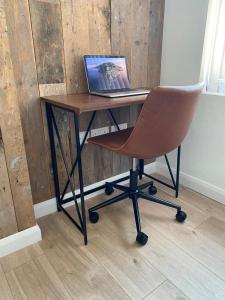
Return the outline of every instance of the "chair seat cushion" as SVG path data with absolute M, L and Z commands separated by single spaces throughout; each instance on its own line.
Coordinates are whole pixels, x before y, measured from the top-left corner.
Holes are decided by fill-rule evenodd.
M 90 138 L 87 141 L 92 144 L 98 145 L 102 147 L 106 148 L 110 150 L 115 151 L 121 148 L 121 146 L 123 146 L 129 137 L 132 131 L 133 131 L 133 127 L 126 129 L 98 136 Z

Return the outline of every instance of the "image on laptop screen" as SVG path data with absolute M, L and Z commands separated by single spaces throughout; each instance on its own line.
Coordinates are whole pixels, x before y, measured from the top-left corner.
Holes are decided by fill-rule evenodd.
M 130 88 L 127 71 L 125 57 L 95 56 L 85 56 L 84 59 L 85 59 L 86 69 L 89 85 L 89 89 L 92 91 L 114 90 L 117 89 L 125 89 Z

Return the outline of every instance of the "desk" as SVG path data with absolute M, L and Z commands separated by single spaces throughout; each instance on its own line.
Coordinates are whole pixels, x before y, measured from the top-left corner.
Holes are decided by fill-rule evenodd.
M 46 106 L 47 119 L 50 143 L 52 164 L 57 207 L 58 211 L 63 211 L 83 235 L 85 244 L 87 244 L 87 234 L 85 209 L 84 196 L 105 188 L 107 183 L 96 188 L 84 192 L 83 177 L 81 153 L 95 117 L 98 110 L 108 110 L 109 113 L 118 130 L 120 129 L 111 109 L 128 106 L 136 104 L 143 104 L 147 96 L 146 95 L 130 96 L 111 99 L 88 94 L 72 94 L 70 95 L 58 95 L 42 97 L 41 100 L 45 102 Z M 73 112 L 74 118 L 76 145 L 77 156 L 72 166 L 71 171 L 67 163 L 65 153 L 54 114 L 53 107 L 57 107 L 68 111 Z M 60 193 L 55 142 L 54 132 L 55 132 L 59 145 L 68 178 L 63 191 L 62 194 Z M 177 177 L 175 182 L 169 163 L 167 156 L 165 155 L 166 160 L 172 180 L 173 186 L 154 177 L 144 173 L 144 161 L 141 159 L 140 166 L 140 177 L 144 175 L 161 183 L 175 190 L 178 197 L 179 182 L 180 148 L 178 148 L 177 169 Z M 85 132 L 82 142 L 80 142 L 80 135 L 79 116 L 86 112 L 93 112 Z M 74 201 L 79 223 L 66 211 L 62 204 Z M 75 187 L 72 178 L 76 166 L 78 167 L 79 185 L 80 190 L 79 194 L 75 194 Z M 70 186 L 72 193 L 72 197 L 65 199 L 64 198 L 68 186 Z M 128 179 L 130 176 L 126 176 L 115 181 L 113 183 L 118 183 Z M 81 203 L 79 207 L 78 201 L 76 201 L 80 198 Z
M 48 96 L 40 98 L 47 103 L 49 103 L 67 110 L 74 111 L 78 115 L 82 113 L 116 108 L 128 106 L 136 104 L 143 104 L 146 98 L 146 95 L 131 96 L 116 98 L 109 98 L 98 96 L 87 94 L 73 94 L 69 95 Z

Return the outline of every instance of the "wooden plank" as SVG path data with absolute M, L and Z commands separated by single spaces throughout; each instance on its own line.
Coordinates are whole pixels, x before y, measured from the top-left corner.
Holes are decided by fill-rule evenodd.
M 111 3 L 111 21 L 112 53 L 124 55 L 128 58 L 128 70 L 130 77 L 132 87 L 149 87 L 148 75 L 149 65 L 148 56 L 149 58 L 150 18 L 150 1 L 123 1 L 113 0 Z M 123 123 L 124 118 L 126 120 L 129 114 L 129 121 L 128 126 L 132 126 L 135 124 L 141 108 L 140 106 L 133 106 L 128 108 L 120 115 L 119 122 Z M 119 162 L 119 167 L 116 168 L 124 171 L 130 169 L 130 160 L 128 160 L 124 157 L 122 157 Z M 118 164 L 118 158 L 114 155 L 115 166 Z M 160 63 L 157 60 L 155 64 Z M 129 14 L 130 18 L 126 18 Z M 158 37 L 161 39 L 162 35 Z
M 103 265 L 105 269 L 110 270 L 110 272 L 117 281 L 120 284 L 131 299 L 143 299 L 146 295 L 152 291 L 165 281 L 165 277 L 154 267 L 148 262 L 146 258 L 141 255 L 134 249 L 130 249 L 129 255 L 125 249 L 112 249 L 111 240 L 116 241 L 114 233 L 107 230 L 107 234 L 101 234 L 97 238 L 93 239 L 89 246 L 89 251 L 94 255 L 98 253 L 97 257 L 99 264 Z
M 90 227 L 90 239 L 88 248 L 83 248 L 81 252 L 83 253 L 84 257 L 88 256 L 96 261 L 97 264 L 107 270 L 115 280 L 123 289 L 131 299 L 141 299 L 153 290 L 165 280 L 165 277 L 160 274 L 157 269 L 152 267 L 146 259 L 138 253 L 136 248 L 131 244 L 128 251 L 122 247 L 112 247 L 111 241 L 117 242 L 116 232 L 113 229 L 113 225 L 109 220 L 110 212 L 106 218 L 102 220 L 104 224 L 95 224 L 98 226 L 97 231 Z M 48 222 L 46 219 L 44 224 L 42 223 L 47 230 L 55 230 L 52 228 L 57 228 L 57 234 L 60 234 L 63 238 L 60 244 L 65 245 L 69 244 L 71 248 L 75 250 L 73 255 L 77 254 L 77 250 L 79 242 L 77 237 L 78 233 L 74 235 L 74 228 L 72 224 L 62 216 L 58 217 L 53 217 Z M 47 236 L 51 235 L 51 239 L 52 245 L 56 244 L 56 240 L 52 238 L 53 233 L 49 233 Z M 100 196 L 98 200 L 99 202 L 105 196 Z M 51 251 L 52 247 L 50 246 L 49 254 Z M 117 207 L 114 212 L 119 209 Z M 49 224 L 53 222 L 53 226 Z M 69 212 L 72 212 L 71 207 Z M 123 245 L 126 244 L 124 240 Z
M 64 82 L 64 69 L 63 46 L 63 41 L 60 35 L 62 30 L 61 26 L 60 11 L 60 5 L 59 1 L 43 1 L 31 0 L 30 4 L 32 20 L 32 26 L 35 46 L 36 62 L 37 67 L 38 79 L 39 84 L 49 84 L 60 83 Z
M 39 220 L 44 232 L 45 232 L 46 240 L 42 241 L 41 245 L 49 261 L 59 275 L 60 273 L 60 278 L 69 292 L 75 299 L 80 297 L 80 298 L 85 299 L 93 296 L 99 299 L 111 299 L 112 297 L 116 299 L 130 299 L 108 270 L 102 268 L 95 256 L 90 253 L 86 247 L 79 247 L 82 242 L 82 238 L 78 232 L 73 230 L 75 229 L 62 214 L 58 215 L 53 215 L 49 218 L 51 219 L 43 218 Z
M 164 0 L 127 1 L 111 0 L 111 20 L 112 52 L 117 54 L 126 55 L 128 58 L 129 71 L 132 87 L 139 87 L 141 86 L 152 87 L 158 84 L 160 79 L 161 49 L 164 4 Z M 140 108 L 131 108 L 130 112 L 131 124 L 134 124 Z
M 111 0 L 111 20 L 112 52 L 116 54 L 126 55 L 128 58 L 129 71 L 131 82 L 133 87 L 145 86 L 151 88 L 159 84 L 160 76 L 162 34 L 164 13 L 164 0 L 127 1 Z
M 55 271 L 53 267 L 49 262 L 46 256 L 47 255 L 43 255 L 34 260 L 37 268 L 38 268 L 40 274 L 43 278 L 43 281 L 48 283 L 46 285 L 48 290 L 51 286 L 52 286 L 59 299 L 72 299 L 72 297 L 70 296 L 68 291 L 63 284 L 59 278 L 59 276 Z M 45 289 L 46 291 L 46 286 Z
M 147 61 L 148 51 L 148 47 L 149 15 L 148 17 L 150 1 L 127 1 L 111 0 L 111 34 L 112 54 L 123 55 L 127 56 L 128 67 L 128 71 L 132 87 L 148 86 L 147 82 L 147 71 L 148 65 Z M 121 111 L 118 120 L 119 123 L 123 123 L 125 119 L 128 123 L 128 127 L 134 125 L 140 110 L 140 106 L 132 106 Z M 114 170 L 115 169 L 114 173 L 118 173 L 119 170 L 127 171 L 130 167 L 130 160 L 125 157 L 118 158 L 118 156 L 114 154 L 113 159 Z
M 62 28 L 60 0 L 29 0 L 32 27 L 34 46 L 37 70 L 40 96 L 49 95 L 65 94 L 66 92 L 65 76 L 64 55 L 63 47 Z
M 13 270 L 35 258 L 40 256 L 43 255 L 43 252 L 39 244 L 37 243 L 32 245 L 31 245 L 24 248 L 11 254 L 5 256 L 0 258 L 0 262 L 2 266 L 3 271 L 6 273 L 7 273 Z
M 190 300 L 190 298 L 186 297 L 179 289 L 170 282 L 168 281 L 166 281 L 161 285 L 152 293 L 145 298 L 145 300 L 173 300 L 177 299 L 182 300 Z
M 73 1 L 63 0 L 61 3 L 64 45 L 67 87 L 68 94 L 88 91 L 85 76 L 83 61 L 83 55 L 92 53 L 95 54 L 110 54 L 111 50 L 110 43 L 110 5 L 109 0 L 85 0 Z M 108 177 L 112 176 L 112 153 L 109 152 L 103 149 L 99 149 L 87 144 L 82 155 L 83 161 L 84 179 L 85 185 L 93 183 Z M 93 128 L 97 128 L 109 125 L 108 116 L 103 112 L 97 112 L 96 121 L 93 125 Z M 81 130 L 84 130 L 87 126 L 91 116 L 91 114 L 86 114 L 80 117 Z M 74 158 L 76 154 L 73 147 L 71 150 Z M 99 167 L 101 168 L 101 172 L 99 172 Z
M 225 296 L 225 286 L 223 281 L 207 268 L 188 255 L 184 251 L 177 247 L 175 247 L 173 242 L 167 240 L 166 235 L 162 235 L 152 227 L 148 226 L 147 228 L 151 234 L 151 245 L 152 251 L 148 251 L 147 247 L 140 248 L 140 253 L 142 253 L 163 275 L 170 279 L 172 283 L 180 288 L 186 296 L 187 295 L 190 299 L 196 300 L 203 299 L 223 299 Z
M 132 16 L 131 28 L 132 32 L 132 36 L 131 53 L 132 51 L 131 60 L 131 74 L 130 72 L 132 86 L 137 87 L 149 87 L 149 83 L 147 79 L 147 74 L 149 66 L 148 57 L 149 49 L 149 44 L 150 12 L 150 0 L 145 0 L 143 1 L 132 1 L 132 6 L 130 7 Z M 158 64 L 160 60 L 158 58 L 157 62 Z
M 62 244 L 55 246 L 51 249 L 46 251 L 46 253 L 48 259 L 56 271 L 59 275 L 61 280 L 65 286 L 68 290 L 73 299 L 88 299 L 94 296 L 98 299 L 130 299 L 126 294 L 123 289 L 119 286 L 113 276 L 103 268 L 95 261 L 93 263 L 91 254 L 88 255 L 85 250 L 83 253 L 77 253 L 77 251 L 71 247 L 64 248 Z M 66 255 L 67 252 L 70 255 Z M 70 259 L 73 257 L 75 259 Z
M 204 234 L 211 238 L 211 239 L 215 241 L 222 246 L 225 247 L 225 222 L 216 218 L 217 217 L 212 216 L 205 221 L 196 228 L 196 231 Z
M 67 221 L 61 214 L 59 219 L 55 215 L 49 220 L 41 220 L 43 224 L 48 232 L 47 239 L 49 236 L 52 243 L 49 248 L 43 247 L 48 260 L 55 270 L 65 287 L 73 298 L 74 299 L 88 299 L 92 297 L 99 299 L 130 299 L 122 288 L 117 282 L 110 272 L 109 272 L 99 264 L 96 258 L 90 253 L 86 247 L 78 247 L 81 241 L 79 233 L 73 229 L 67 233 L 64 229 L 67 228 Z M 75 233 L 74 238 L 70 239 L 71 232 Z M 57 228 L 57 234 L 55 229 L 53 228 Z
M 147 77 L 148 85 L 151 89 L 152 88 L 159 85 L 160 83 L 161 60 L 162 46 L 163 26 L 164 16 L 165 0 L 151 0 L 150 7 L 150 21 L 149 40 L 148 45 L 149 43 L 148 62 L 148 73 Z
M 199 206 L 194 204 L 200 197 L 196 197 L 196 201 L 188 197 L 183 197 L 184 189 L 181 185 L 179 197 L 178 198 L 174 198 L 174 191 L 170 189 L 155 182 L 156 187 L 160 190 L 158 195 L 164 199 L 166 199 L 176 204 L 181 206 L 183 211 L 184 210 L 187 214 L 187 218 L 184 224 L 188 224 L 192 229 L 194 229 L 207 219 L 210 216 L 207 212 L 200 209 Z M 174 211 L 167 207 L 163 207 L 163 211 L 161 212 L 167 214 L 169 218 L 171 218 L 172 221 L 174 217 Z M 158 206 L 147 202 L 146 205 L 151 205 L 153 211 L 153 213 Z M 164 178 L 157 175 L 155 176 L 160 179 L 164 180 Z M 158 214 L 160 212 L 156 210 Z
M 7 33 L 8 29 L 7 27 L 3 1 L 1 0 L 0 3 L 0 23 L 1 21 L 0 32 L 1 43 L 0 50 L 0 65 L 1 63 L 0 75 L 1 79 L 0 84 L 0 126 L 2 131 L 2 135 L 4 143 L 5 154 L 9 176 L 17 221 L 18 231 L 22 230 L 32 226 L 35 224 L 34 213 L 32 205 L 32 199 L 30 183 L 26 158 L 23 133 L 22 131 L 18 97 L 18 94 L 15 81 L 12 62 L 10 57 L 11 55 L 9 42 Z
M 132 5 L 132 0 L 125 1 L 113 0 L 111 2 L 111 43 L 112 53 L 116 55 L 124 55 L 127 57 L 128 69 L 129 74 L 133 73 L 132 72 L 131 65 L 132 46 L 132 24 L 133 20 Z M 128 19 L 128 15 L 130 16 Z
M 60 0 L 45 1 L 35 0 L 30 0 L 30 7 L 34 44 L 40 94 L 42 96 L 64 94 L 66 94 L 65 69 L 64 62 L 64 55 L 62 29 Z M 70 135 L 70 121 L 71 115 L 59 109 L 55 109 L 54 112 L 61 136 L 68 165 L 71 166 L 70 144 L 70 140 L 75 138 Z M 67 177 L 59 147 L 59 145 L 56 138 L 56 147 L 58 162 L 58 166 L 60 182 L 60 190 L 62 190 Z M 42 108 L 45 136 L 45 142 L 50 150 L 47 125 L 46 119 L 45 108 L 43 105 Z M 54 196 L 54 187 L 52 177 L 51 179 L 51 189 Z M 49 164 L 51 167 L 51 162 L 50 153 L 48 153 L 48 158 Z
M 223 206 L 219 203 L 202 194 L 196 192 L 188 188 L 184 187 L 182 187 L 181 194 L 179 195 L 179 199 L 186 201 L 192 205 L 192 206 L 197 208 L 203 212 L 208 213 L 212 213 L 213 210 L 221 211 L 221 209 L 224 214 L 225 210 L 223 210 Z
M 6 277 L 9 284 L 10 288 L 13 298 L 13 299 L 20 300 L 28 300 L 28 299 L 19 282 L 14 272 L 12 271 L 8 273 L 6 273 Z
M 1 264 L 0 265 L 0 300 L 11 300 L 13 299 L 11 291 L 7 281 L 4 273 L 2 269 Z
M 17 86 L 17 93 L 19 101 L 24 137 L 27 159 L 31 183 L 32 194 L 34 203 L 45 200 L 50 198 L 50 177 L 46 154 L 47 150 L 43 137 L 43 126 L 38 87 L 32 35 L 30 19 L 29 6 L 27 1 L 16 1 L 10 0 L 5 2 L 5 8 L 12 62 L 13 64 L 15 79 Z
M 62 10 L 62 20 L 63 28 L 64 46 L 67 84 L 67 92 L 69 93 L 83 92 L 87 91 L 87 86 L 85 76 L 83 61 L 83 55 L 92 53 L 95 54 L 106 54 L 111 52 L 110 47 L 110 29 L 109 25 L 110 21 L 110 6 L 108 0 L 80 0 L 76 1 L 62 0 L 61 6 Z
M 112 0 L 111 3 L 111 42 L 112 54 L 118 55 L 122 55 L 126 56 L 128 65 L 128 71 L 130 79 L 131 79 L 132 70 L 131 66 L 132 46 L 131 48 L 132 42 L 132 22 L 133 14 L 131 14 L 132 6 L 132 0 L 124 1 Z M 128 126 L 132 126 L 131 114 L 132 108 L 127 108 L 121 116 L 121 119 L 118 119 L 118 123 L 123 122 L 123 115 L 129 115 L 129 122 Z M 117 168 L 120 168 L 121 161 L 119 165 Z M 116 160 L 114 164 L 117 164 Z M 113 158 L 118 160 L 115 157 Z M 127 16 L 131 16 L 128 18 Z
M 9 235 L 17 232 L 18 231 L 17 226 L 16 219 L 13 202 L 9 178 L 5 157 L 2 138 L 1 137 L 1 130 L 0 133 L 0 239 Z
M 18 293 L 21 298 L 24 298 L 24 296 L 28 299 L 71 299 L 71 298 L 61 282 L 58 277 L 54 270 L 47 260 L 45 254 L 33 260 L 29 261 L 15 269 L 6 274 L 7 278 L 9 281 L 11 289 L 17 293 Z M 15 294 L 14 297 L 18 297 Z

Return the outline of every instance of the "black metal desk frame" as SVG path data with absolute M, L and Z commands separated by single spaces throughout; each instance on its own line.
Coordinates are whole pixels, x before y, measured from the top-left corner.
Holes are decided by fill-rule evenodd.
M 82 142 L 80 142 L 80 135 L 79 114 L 69 109 L 50 103 L 46 101 L 46 110 L 50 144 L 51 156 L 55 191 L 57 207 L 58 211 L 62 211 L 64 213 L 83 235 L 85 246 L 87 243 L 86 214 L 85 209 L 84 196 L 106 188 L 107 182 L 100 186 L 84 192 L 82 161 L 81 155 L 89 132 L 96 116 L 97 111 L 93 111 L 88 125 L 85 132 Z M 73 113 L 75 131 L 76 147 L 76 158 L 73 163 L 71 171 L 66 160 L 66 157 L 59 131 L 53 109 L 53 106 Z M 168 187 L 174 190 L 178 198 L 179 190 L 180 157 L 181 151 L 181 146 L 179 146 L 177 150 L 177 157 L 176 180 L 175 181 L 167 155 L 165 157 L 167 165 L 173 185 L 166 183 L 159 179 L 144 172 L 144 160 L 139 160 L 139 178 L 141 179 L 143 175 Z M 57 163 L 56 148 L 54 132 L 55 132 L 58 142 L 60 150 L 67 176 L 67 181 L 61 195 L 60 191 L 58 169 Z M 75 207 L 79 222 L 63 207 L 63 205 L 74 200 Z M 73 175 L 76 167 L 78 167 L 78 172 L 80 192 L 76 194 L 75 191 L 75 186 L 73 180 Z M 110 117 L 118 130 L 121 130 L 111 109 L 107 109 Z M 109 183 L 115 185 L 130 178 L 129 175 Z M 66 199 L 64 199 L 67 189 L 70 186 L 72 192 L 72 196 Z M 80 199 L 80 205 L 79 207 L 78 199 Z

